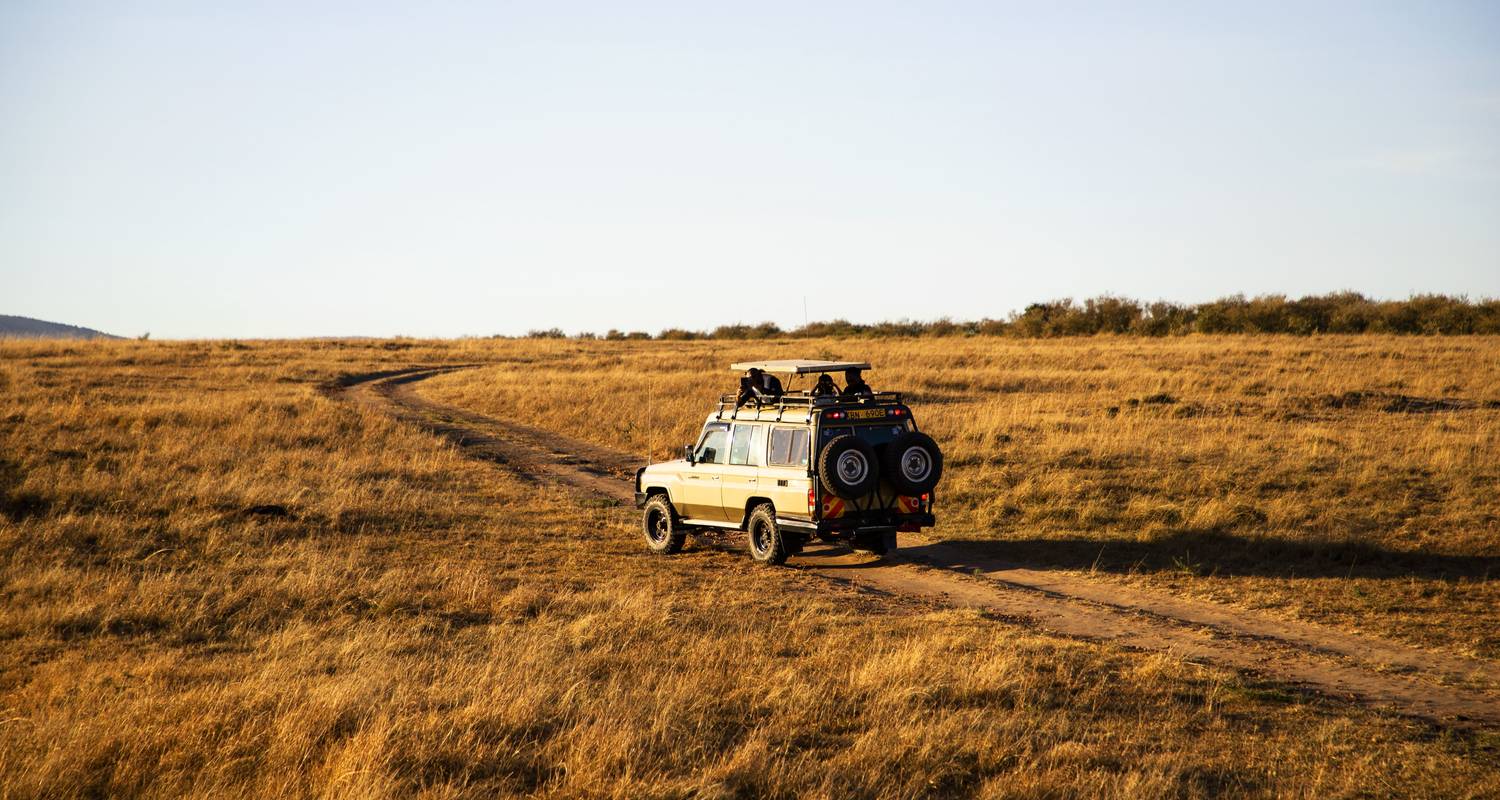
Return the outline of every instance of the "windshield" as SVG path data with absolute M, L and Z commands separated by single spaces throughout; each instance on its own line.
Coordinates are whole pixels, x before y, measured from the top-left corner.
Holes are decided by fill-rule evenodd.
M 820 434 L 820 447 L 840 435 L 847 435 L 852 433 L 873 446 L 878 446 L 891 442 L 907 431 L 907 423 L 899 423 L 895 424 L 882 422 L 881 423 L 850 426 L 822 427 Z

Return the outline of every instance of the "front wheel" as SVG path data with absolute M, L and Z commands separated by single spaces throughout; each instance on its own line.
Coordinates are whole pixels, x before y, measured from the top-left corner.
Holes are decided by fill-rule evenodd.
M 758 564 L 771 566 L 783 564 L 789 555 L 788 544 L 776 521 L 773 506 L 768 503 L 762 503 L 753 509 L 748 520 L 747 529 L 749 550 L 753 560 Z
M 647 547 L 653 552 L 665 555 L 673 554 L 682 550 L 686 539 L 686 532 L 682 530 L 680 522 L 667 496 L 663 494 L 654 494 L 646 503 L 643 510 L 643 526 Z

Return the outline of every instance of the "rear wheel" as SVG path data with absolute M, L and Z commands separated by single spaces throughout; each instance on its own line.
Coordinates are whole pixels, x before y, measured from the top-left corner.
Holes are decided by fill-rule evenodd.
M 785 562 L 789 554 L 787 543 L 776 521 L 773 505 L 766 503 L 762 503 L 753 509 L 747 522 L 747 535 L 750 554 L 756 563 L 764 565 L 779 565 Z
M 643 510 L 643 526 L 647 547 L 653 552 L 666 555 L 679 552 L 685 543 L 686 533 L 681 527 L 680 521 L 666 494 L 655 494 L 649 498 Z

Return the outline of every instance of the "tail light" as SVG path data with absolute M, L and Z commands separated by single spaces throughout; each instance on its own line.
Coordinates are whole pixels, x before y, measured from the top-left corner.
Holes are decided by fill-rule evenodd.
M 923 493 L 920 497 L 921 502 L 924 509 L 930 508 L 931 500 L 931 493 Z
M 815 488 L 809 487 L 807 497 L 809 515 L 816 519 L 818 507 Z

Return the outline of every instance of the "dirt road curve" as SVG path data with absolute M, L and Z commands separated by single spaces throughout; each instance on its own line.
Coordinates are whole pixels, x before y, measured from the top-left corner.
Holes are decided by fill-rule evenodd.
M 980 608 L 1055 634 L 1171 654 L 1181 658 L 1224 666 L 1347 700 L 1454 725 L 1500 725 L 1500 664 L 1444 654 L 1308 623 L 1278 619 L 1242 609 L 1058 573 L 1023 568 L 983 556 L 975 546 L 902 534 L 900 553 L 881 559 L 830 547 L 813 548 L 789 562 L 793 567 L 874 592 L 918 598 L 950 606 Z M 494 463 L 533 481 L 562 484 L 629 504 L 633 498 L 632 476 L 641 458 L 569 439 L 562 435 L 432 402 L 412 390 L 412 383 L 461 367 L 414 368 L 341 379 L 335 391 L 350 401 L 423 426 L 450 439 L 474 457 Z

